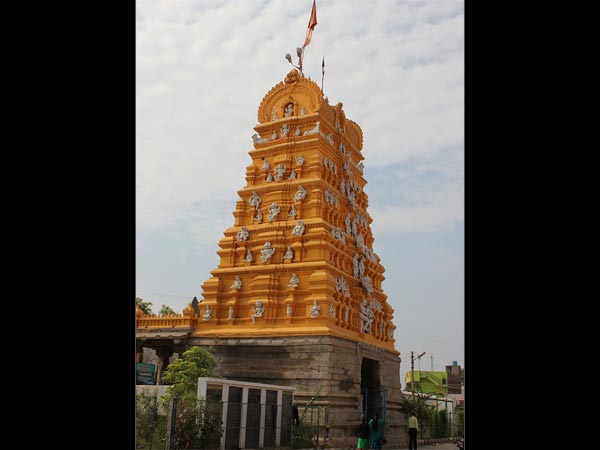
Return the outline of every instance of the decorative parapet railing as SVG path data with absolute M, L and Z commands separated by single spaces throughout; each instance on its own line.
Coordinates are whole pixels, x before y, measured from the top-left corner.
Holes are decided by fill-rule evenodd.
M 190 316 L 187 316 L 182 314 L 162 315 L 156 315 L 138 315 L 136 318 L 136 328 L 175 327 L 192 327 L 192 323 L 195 319 Z

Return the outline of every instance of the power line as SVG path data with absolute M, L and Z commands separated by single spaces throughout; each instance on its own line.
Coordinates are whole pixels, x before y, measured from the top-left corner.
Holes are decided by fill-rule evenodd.
M 432 341 L 458 347 L 463 348 L 464 346 L 456 344 L 430 338 L 410 333 L 400 330 L 396 328 L 395 332 L 403 333 L 412 336 L 417 337 L 423 339 Z
M 148 294 L 155 295 L 162 295 L 176 297 L 185 298 L 189 298 L 194 296 L 192 295 L 188 295 L 186 296 L 174 294 L 165 293 L 155 292 L 150 291 L 136 290 L 136 293 Z

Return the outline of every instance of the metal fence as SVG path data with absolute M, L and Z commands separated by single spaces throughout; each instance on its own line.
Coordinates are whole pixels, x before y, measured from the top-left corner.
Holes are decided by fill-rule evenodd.
M 329 412 L 328 408 L 311 404 L 301 408 L 302 412 L 299 415 L 298 421 L 293 421 L 291 429 L 291 440 L 288 446 L 293 449 L 304 448 L 313 448 L 317 449 L 325 447 L 328 441 L 328 429 L 327 425 Z
M 138 395 L 136 401 L 136 449 L 141 450 L 217 449 L 264 448 L 276 448 L 278 440 L 280 448 L 322 448 L 327 441 L 327 426 L 328 408 L 311 405 L 300 407 L 298 416 L 295 421 L 291 405 L 279 405 L 268 401 L 264 404 L 256 403 L 226 402 L 203 399 L 199 401 L 195 399 Z M 277 419 L 278 415 L 278 408 L 282 408 L 279 424 Z M 224 410 L 227 417 L 223 421 Z
M 361 390 L 363 402 L 363 414 L 368 422 L 373 418 L 375 413 L 377 413 L 385 426 L 387 425 L 387 414 L 386 387 L 380 387 L 375 389 L 369 389 L 365 388 Z
M 464 421 L 462 412 L 456 413 L 454 414 L 445 410 L 435 411 L 425 416 L 418 417 L 419 425 L 418 439 L 427 439 L 446 438 L 464 436 Z

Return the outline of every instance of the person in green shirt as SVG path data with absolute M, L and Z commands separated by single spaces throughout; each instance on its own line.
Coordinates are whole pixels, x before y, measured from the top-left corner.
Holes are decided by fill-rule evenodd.
M 416 417 L 413 412 L 409 417 L 408 422 L 409 444 L 408 446 L 409 450 L 417 450 L 417 441 L 418 421 Z
M 366 419 L 363 415 L 362 420 L 360 426 L 359 424 L 358 435 L 357 450 L 369 450 L 369 439 L 370 429 L 366 421 Z
M 383 424 L 382 420 L 379 418 L 379 414 L 377 411 L 369 422 L 370 433 L 371 445 L 371 449 L 376 450 L 380 450 L 382 446 L 382 442 Z

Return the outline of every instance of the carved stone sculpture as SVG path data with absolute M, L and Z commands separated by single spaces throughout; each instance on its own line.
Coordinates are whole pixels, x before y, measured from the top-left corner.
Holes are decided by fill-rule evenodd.
M 241 289 L 242 285 L 242 282 L 239 276 L 237 275 L 236 274 L 234 281 L 231 286 L 232 289 Z
M 284 113 L 285 118 L 286 117 L 288 117 L 292 116 L 293 112 L 293 105 L 292 103 L 288 103 L 286 106 Z
M 314 134 L 318 134 L 320 130 L 320 122 L 316 120 L 315 127 L 309 130 L 305 131 L 303 135 L 305 136 Z
M 336 286 L 336 291 L 338 292 L 342 292 L 345 296 L 350 297 L 350 294 L 348 286 L 345 280 L 343 275 L 340 275 L 340 276 L 337 281 Z
M 279 214 L 281 207 L 275 202 L 274 201 L 268 209 L 269 214 L 268 216 L 268 220 L 269 222 L 273 222 L 274 218 Z
M 261 201 L 261 199 L 259 195 L 255 192 L 254 191 L 248 201 L 249 205 L 254 206 L 258 211 Z
M 270 242 L 271 241 L 267 241 L 261 250 L 261 261 L 265 264 L 267 260 L 271 258 L 275 251 Z
M 293 260 L 294 256 L 294 253 L 291 247 L 292 246 L 288 246 L 287 250 L 284 256 L 284 260 L 287 259 Z
M 367 291 L 368 295 L 370 296 L 373 291 L 373 289 L 370 278 L 365 276 L 363 276 L 362 279 L 362 284 L 363 288 Z
M 299 279 L 295 272 L 293 273 L 288 284 L 288 287 L 294 287 L 294 288 L 299 286 Z
M 203 316 L 203 320 L 206 321 L 210 320 L 212 317 L 212 310 L 210 306 L 207 306 L 206 309 L 205 313 Z
M 355 253 L 354 257 L 353 258 L 353 273 L 354 277 L 360 277 L 359 262 L 359 258 L 358 253 Z
M 281 180 L 285 173 L 285 167 L 283 164 L 279 164 L 276 169 L 274 173 L 275 173 L 274 177 L 275 181 L 281 181 Z
M 318 304 L 316 299 L 315 299 L 313 304 L 311 307 L 310 311 L 310 315 L 313 319 L 319 317 L 320 315 L 320 307 Z
M 295 193 L 294 200 L 297 201 L 303 200 L 306 196 L 306 191 L 301 184 L 300 186 L 299 184 L 297 192 Z
M 256 323 L 256 318 L 259 318 L 263 316 L 265 309 L 263 306 L 261 301 L 257 301 L 255 307 L 252 307 L 253 313 L 251 317 L 253 323 Z
M 245 241 L 248 239 L 249 235 L 249 233 L 246 227 L 242 227 L 242 230 L 238 232 L 236 236 L 238 241 Z
M 372 318 L 369 313 L 369 310 L 372 313 L 366 306 L 366 301 L 363 297 L 360 307 L 360 332 L 363 333 L 369 334 L 370 332 Z
M 298 220 L 297 224 L 296 225 L 292 231 L 292 236 L 299 236 L 303 234 L 304 234 L 304 232 L 305 228 L 302 220 Z

